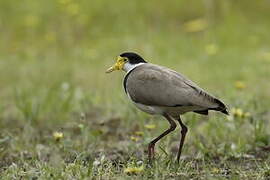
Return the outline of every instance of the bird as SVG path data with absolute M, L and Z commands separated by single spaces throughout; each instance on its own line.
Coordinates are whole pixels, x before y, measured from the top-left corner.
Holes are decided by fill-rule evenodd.
M 117 70 L 122 70 L 126 72 L 123 82 L 124 90 L 128 97 L 135 105 L 139 109 L 151 115 L 161 115 L 169 122 L 170 127 L 160 135 L 151 141 L 148 145 L 148 157 L 151 162 L 154 158 L 154 152 L 155 144 L 161 139 L 176 129 L 178 122 L 181 127 L 181 134 L 177 157 L 177 162 L 179 162 L 188 128 L 182 121 L 181 116 L 189 111 L 203 115 L 208 115 L 209 110 L 217 111 L 229 115 L 228 109 L 223 102 L 199 87 L 199 86 L 183 75 L 169 68 L 149 63 L 136 53 L 132 52 L 124 52 L 117 57 L 115 64 L 106 70 L 106 73 L 110 73 Z

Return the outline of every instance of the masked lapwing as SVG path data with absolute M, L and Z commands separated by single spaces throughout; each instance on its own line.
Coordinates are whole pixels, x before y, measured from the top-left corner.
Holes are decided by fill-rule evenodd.
M 150 142 L 148 146 L 148 154 L 150 161 L 153 160 L 155 143 L 171 132 L 175 130 L 176 126 L 175 121 L 178 121 L 181 127 L 181 135 L 179 148 L 177 156 L 177 161 L 179 162 L 186 134 L 188 129 L 181 120 L 180 115 L 189 112 L 193 112 L 205 115 L 208 115 L 209 110 L 219 111 L 228 115 L 227 109 L 223 102 L 206 92 L 193 82 L 181 74 L 168 68 L 146 62 L 142 57 L 135 53 L 131 52 L 126 52 L 118 56 L 115 64 L 106 71 L 108 73 L 118 70 L 122 70 L 126 72 L 123 83 L 125 92 L 130 100 L 141 110 L 147 113 L 162 115 L 169 122 L 170 126 L 168 129 L 159 136 Z

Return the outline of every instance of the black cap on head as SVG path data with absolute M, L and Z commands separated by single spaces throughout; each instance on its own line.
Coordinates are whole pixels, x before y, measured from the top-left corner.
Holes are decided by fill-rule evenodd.
M 135 53 L 131 52 L 127 52 L 123 53 L 119 56 L 128 58 L 129 63 L 131 64 L 146 63 L 147 63 L 142 57 Z

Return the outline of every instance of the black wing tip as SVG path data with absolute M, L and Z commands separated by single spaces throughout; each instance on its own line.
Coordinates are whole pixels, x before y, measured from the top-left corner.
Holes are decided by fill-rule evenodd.
M 227 109 L 225 109 L 219 112 L 222 112 L 224 114 L 229 115 L 229 111 L 228 113 Z
M 203 115 L 208 115 L 208 110 L 204 110 L 206 111 L 193 111 L 193 112 Z
M 217 99 L 213 100 L 216 101 L 214 102 L 218 104 L 218 108 L 216 108 L 216 110 L 222 112 L 224 114 L 229 115 L 229 113 L 225 104 L 219 100 Z

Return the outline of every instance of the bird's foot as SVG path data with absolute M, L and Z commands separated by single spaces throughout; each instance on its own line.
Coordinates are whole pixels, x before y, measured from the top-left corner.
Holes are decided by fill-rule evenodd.
M 155 148 L 155 144 L 151 143 L 148 145 L 148 156 L 150 163 L 154 158 L 155 154 L 154 150 Z

